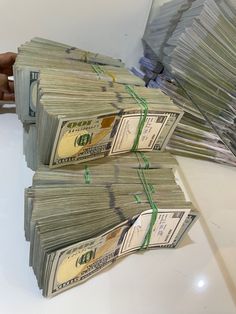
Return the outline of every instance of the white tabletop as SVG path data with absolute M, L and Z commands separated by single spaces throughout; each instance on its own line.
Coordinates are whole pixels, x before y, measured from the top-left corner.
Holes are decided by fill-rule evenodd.
M 235 227 L 236 223 L 235 189 L 236 183 L 236 169 L 207 162 L 183 158 L 178 158 L 183 172 L 192 190 L 194 196 L 201 210 L 202 219 L 195 224 L 189 233 L 191 241 L 185 241 L 181 248 L 174 250 L 168 249 L 151 251 L 126 257 L 111 268 L 101 273 L 87 282 L 51 299 L 44 299 L 39 290 L 32 270 L 28 265 L 29 244 L 24 240 L 23 223 L 23 196 L 24 188 L 31 184 L 32 172 L 26 167 L 22 153 L 22 127 L 16 116 L 6 114 L 0 116 L 0 168 L 1 178 L 0 201 L 0 236 L 1 240 L 0 259 L 0 313 L 11 314 L 84 313 L 121 314 L 157 314 L 182 313 L 236 314 L 236 269 L 235 265 L 236 253 Z

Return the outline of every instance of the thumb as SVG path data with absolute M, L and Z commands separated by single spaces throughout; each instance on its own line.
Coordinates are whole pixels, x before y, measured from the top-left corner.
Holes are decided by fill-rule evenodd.
M 0 72 L 9 76 L 11 76 L 13 74 L 13 70 L 12 68 L 16 58 L 16 53 L 6 52 L 8 53 L 4 53 L 0 54 Z
M 0 74 L 0 92 L 9 92 L 9 86 L 8 79 L 7 75 L 3 74 Z

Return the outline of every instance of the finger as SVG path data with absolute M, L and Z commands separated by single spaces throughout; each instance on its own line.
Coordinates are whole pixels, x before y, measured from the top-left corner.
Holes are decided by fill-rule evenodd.
M 8 79 L 7 75 L 5 75 L 0 73 L 0 91 L 3 92 L 9 92 L 10 90 Z
M 17 54 L 15 53 L 9 52 L 4 53 L 0 54 L 0 73 L 1 73 L 5 74 L 9 76 L 13 75 L 13 69 L 12 67 L 15 61 Z
M 6 102 L 11 101 L 15 101 L 15 97 L 14 93 L 8 93 L 0 92 L 0 100 L 3 101 L 8 101 Z
M 7 101 L 15 101 L 15 97 L 14 93 L 7 93 L 9 92 L 5 93 L 0 91 L 0 100 Z
M 14 93 L 4 93 L 3 95 L 3 99 L 1 100 L 8 101 L 14 101 L 15 100 L 15 96 Z

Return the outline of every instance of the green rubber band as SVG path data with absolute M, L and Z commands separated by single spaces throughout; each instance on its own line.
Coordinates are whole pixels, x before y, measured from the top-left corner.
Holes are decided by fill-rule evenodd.
M 150 164 L 148 159 L 146 155 L 142 152 L 139 152 L 139 153 L 142 158 L 144 162 L 144 167 L 145 169 L 149 169 L 150 168 Z
M 139 158 L 139 152 L 134 152 L 136 157 L 138 161 L 138 168 L 141 169 L 142 167 L 142 165 Z
M 133 97 L 139 105 L 140 106 L 142 110 L 139 121 L 138 127 L 138 131 L 132 147 L 131 150 L 131 151 L 135 152 L 138 148 L 140 137 L 146 121 L 146 119 L 148 112 L 148 105 L 146 100 L 138 95 L 135 91 L 130 85 L 126 85 L 125 88 L 129 95 Z
M 91 182 L 91 176 L 90 171 L 87 165 L 86 165 L 84 169 L 84 176 L 85 184 L 90 184 Z
M 155 193 L 155 190 L 153 185 L 152 184 L 148 184 L 149 186 L 150 191 L 153 193 Z
M 91 66 L 94 71 L 98 76 L 100 79 L 100 75 L 105 73 L 104 72 L 104 71 L 102 67 L 96 64 L 91 64 Z
M 147 199 L 151 207 L 152 211 L 151 219 L 150 222 L 148 230 L 146 234 L 143 242 L 140 248 L 140 250 L 148 248 L 151 238 L 153 228 L 157 218 L 158 212 L 158 208 L 155 202 L 153 201 L 152 197 L 153 189 L 150 187 L 153 185 L 148 184 L 143 170 L 142 169 L 138 169 L 138 174 L 141 181 L 143 185 L 145 193 L 147 197 Z
M 134 194 L 134 197 L 136 201 L 136 203 L 141 203 L 141 199 L 139 195 L 138 194 Z

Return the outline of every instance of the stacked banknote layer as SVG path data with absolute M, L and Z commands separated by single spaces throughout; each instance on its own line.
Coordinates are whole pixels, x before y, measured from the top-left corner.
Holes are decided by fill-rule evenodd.
M 183 113 L 168 97 L 161 92 L 138 86 L 132 86 L 98 80 L 80 79 L 75 73 L 49 69 L 42 69 L 40 73 L 37 90 L 38 110 L 36 132 L 31 132 L 33 137 L 37 133 L 36 139 L 30 143 L 36 142 L 37 146 L 30 156 L 30 149 L 26 158 L 30 164 L 37 164 L 33 159 L 37 150 L 38 161 L 51 167 L 60 167 L 64 165 L 83 162 L 111 155 L 119 154 L 131 151 L 142 151 L 163 150 Z M 31 144 L 31 151 L 35 148 Z
M 194 134 L 189 134 L 184 144 L 185 133 L 181 138 L 172 138 L 170 145 L 174 144 L 174 150 L 182 154 L 197 156 L 231 164 L 235 164 L 236 146 L 236 135 L 235 117 L 236 111 L 235 88 L 235 69 L 234 65 L 236 52 L 235 47 L 236 21 L 235 19 L 236 7 L 235 1 L 225 0 L 190 0 L 186 6 L 183 0 L 179 2 L 179 9 L 176 10 L 177 1 L 168 1 L 162 5 L 158 4 L 158 0 L 153 2 L 153 8 L 147 26 L 144 37 L 145 58 L 141 59 L 142 67 L 146 73 L 144 78 L 147 85 L 154 87 L 157 85 L 170 93 L 174 90 L 173 100 L 179 101 L 177 94 L 186 99 L 185 106 L 185 111 L 189 112 L 194 107 L 201 116 L 196 119 L 194 113 L 187 117 L 192 120 L 191 125 L 195 130 L 199 129 L 199 135 L 201 139 L 201 144 L 188 141 Z M 161 71 L 165 80 L 171 80 L 174 84 L 171 88 L 167 82 L 160 81 L 157 77 Z M 214 137 L 214 142 L 206 140 L 201 136 L 205 126 L 208 130 L 207 138 Z M 160 13 L 168 7 L 169 16 L 163 15 L 163 19 L 159 19 Z M 154 40 L 159 38 L 159 32 L 166 35 L 162 41 Z M 166 70 L 156 71 L 162 62 Z M 184 119 L 180 122 L 184 123 Z
M 145 55 L 154 61 L 161 60 L 163 56 L 164 52 L 163 51 L 166 46 L 169 39 L 176 28 L 182 15 L 191 5 L 193 1 L 185 0 L 166 0 L 162 1 L 160 6 L 160 1 L 154 0 L 152 4 L 143 39 L 145 50 Z
M 20 47 L 16 62 L 14 66 L 16 101 L 19 116 L 24 125 L 24 152 L 28 166 L 35 171 L 40 163 L 54 167 L 83 162 L 106 156 L 133 151 L 142 151 L 163 150 L 182 115 L 182 111 L 176 106 L 162 92 L 153 92 L 145 88 L 143 80 L 134 75 L 124 67 L 120 60 L 105 56 L 88 52 L 62 44 L 39 38 L 35 38 Z
M 184 115 L 176 128 L 167 145 L 166 149 L 173 154 L 216 162 L 233 166 L 236 166 L 236 159 L 232 152 L 228 149 L 210 125 L 204 118 L 200 112 L 188 98 L 182 89 L 166 79 L 166 74 L 160 74 L 158 75 L 152 71 L 151 60 L 146 58 L 141 58 L 140 62 L 142 65 L 142 71 L 134 67 L 133 72 L 141 78 L 145 79 L 148 87 L 161 89 L 165 93 L 172 99 L 174 103 L 183 109 Z
M 85 51 L 46 40 L 37 38 L 20 47 L 14 70 L 18 113 L 24 128 L 24 152 L 28 166 L 36 171 L 33 177 L 32 186 L 25 190 L 25 217 L 24 222 L 26 239 L 30 241 L 30 262 L 44 296 L 53 296 L 85 281 L 113 263 L 118 259 L 134 252 L 151 248 L 175 248 L 199 216 L 186 194 L 176 160 L 168 152 L 159 152 L 165 148 L 184 111 L 177 106 L 163 92 L 145 88 L 143 80 L 130 73 L 119 60 Z
M 134 252 L 151 248 L 176 247 L 183 235 L 196 219 L 197 214 L 191 202 L 187 201 L 185 195 L 176 181 L 174 173 L 176 162 L 172 156 L 166 153 L 148 153 L 144 155 L 139 153 L 119 157 L 111 157 L 105 164 L 98 161 L 85 165 L 75 165 L 53 170 L 42 165 L 34 175 L 32 187 L 25 190 L 25 229 L 26 237 L 30 242 L 30 264 L 33 268 L 39 286 L 43 291 L 43 296 L 53 296 L 85 281 L 118 259 Z
M 37 100 L 37 80 L 41 69 L 46 68 L 71 71 L 76 73 L 77 77 L 103 80 L 113 82 L 136 85 L 145 85 L 142 81 L 133 75 L 125 68 L 123 63 L 120 60 L 99 54 L 86 51 L 60 43 L 40 38 L 35 38 L 24 44 L 18 49 L 18 55 L 14 67 L 15 84 L 16 106 L 18 115 L 22 122 L 27 123 L 34 123 L 35 121 Z
M 124 154 L 125 158 L 122 158 L 123 155 L 113 155 L 108 158 L 102 159 L 95 159 L 90 161 L 88 165 L 93 166 L 99 165 L 102 166 L 102 164 L 107 165 L 111 163 L 120 166 L 139 168 L 159 168 L 161 163 L 161 167 L 173 167 L 175 159 L 168 153 L 163 152 L 160 154 L 157 152 L 149 153 L 137 152 L 132 154 Z M 36 124 L 31 124 L 29 125 L 24 125 L 23 139 L 24 147 L 23 151 L 26 159 L 27 166 L 33 170 L 41 170 L 41 172 L 36 173 L 43 173 L 44 169 L 49 176 L 48 167 L 42 164 L 38 161 L 37 139 L 36 128 Z M 64 167 L 58 168 L 56 173 L 63 175 L 63 171 Z M 78 166 L 71 165 L 70 169 L 77 169 Z M 51 169 L 51 172 L 54 176 L 54 169 Z M 68 165 L 65 171 L 68 171 L 69 167 Z
M 236 156 L 236 133 L 235 116 L 236 112 L 235 89 L 235 55 L 236 51 L 235 46 L 236 24 L 235 17 L 236 9 L 234 9 L 224 1 L 206 0 L 203 5 L 200 14 L 195 18 L 191 28 L 187 28 L 178 40 L 178 44 L 171 55 L 171 59 L 167 58 L 164 62 L 168 62 L 170 70 L 174 74 L 175 79 L 202 114 L 205 119 L 212 127 L 232 153 Z

